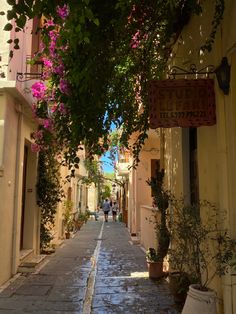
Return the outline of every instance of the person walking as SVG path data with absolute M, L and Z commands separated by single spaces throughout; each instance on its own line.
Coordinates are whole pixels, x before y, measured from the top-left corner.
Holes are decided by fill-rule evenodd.
M 106 223 L 107 221 L 108 223 L 108 216 L 110 209 L 110 203 L 108 199 L 106 199 L 103 204 L 104 219 Z
M 113 221 L 117 222 L 116 221 L 117 213 L 119 209 L 119 208 L 118 204 L 115 200 L 112 206 L 112 211 Z

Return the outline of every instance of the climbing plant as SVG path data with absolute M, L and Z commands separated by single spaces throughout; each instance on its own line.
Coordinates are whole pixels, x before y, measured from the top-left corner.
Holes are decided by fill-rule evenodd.
M 63 152 L 62 160 L 72 166 L 80 163 L 75 153 L 81 143 L 86 145 L 86 150 L 91 156 L 95 154 L 100 155 L 109 148 L 109 133 L 112 121 L 118 128 L 122 125 L 122 134 L 120 141 L 124 147 L 128 147 L 131 134 L 136 132 L 138 136 L 130 148 L 136 160 L 147 136 L 147 131 L 149 127 L 148 119 L 147 80 L 161 78 L 171 51 L 172 46 L 183 28 L 193 14 L 200 14 L 202 10 L 202 0 L 105 0 L 101 1 L 91 0 L 50 0 L 6 0 L 12 8 L 6 13 L 9 23 L 5 26 L 5 30 L 10 30 L 14 27 L 11 21 L 15 20 L 15 32 L 23 30 L 27 19 L 37 17 L 41 19 L 39 25 L 43 44 L 35 59 L 42 60 L 44 64 L 44 71 L 42 81 L 35 83 L 32 90 L 35 101 L 33 108 L 35 117 L 41 126 L 41 134 L 35 133 L 34 151 L 44 150 L 52 146 Z M 224 10 L 224 0 L 215 0 L 215 13 L 208 41 L 203 49 L 210 50 L 214 40 L 216 30 L 222 18 Z M 19 49 L 20 41 L 16 38 L 9 41 L 13 48 Z
M 42 252 L 49 246 L 50 242 L 53 238 L 51 232 L 55 222 L 55 216 L 57 208 L 58 203 L 61 199 L 63 195 L 62 189 L 60 185 L 59 170 L 59 164 L 51 151 L 44 152 L 40 152 L 38 162 L 38 170 L 37 193 L 37 203 L 41 211 L 40 232 L 40 248 Z

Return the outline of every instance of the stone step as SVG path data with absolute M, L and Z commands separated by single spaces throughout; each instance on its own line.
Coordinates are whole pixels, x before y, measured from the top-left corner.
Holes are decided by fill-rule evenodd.
M 35 272 L 39 267 L 45 259 L 47 255 L 32 255 L 28 257 L 28 258 L 21 262 L 19 266 L 18 267 L 18 272 L 25 273 Z
M 32 255 L 33 255 L 33 251 L 34 253 L 33 249 L 24 249 L 20 251 L 20 260 L 21 262 L 28 258 Z
M 140 239 L 136 236 L 131 236 L 131 240 L 133 245 L 139 245 L 140 243 Z

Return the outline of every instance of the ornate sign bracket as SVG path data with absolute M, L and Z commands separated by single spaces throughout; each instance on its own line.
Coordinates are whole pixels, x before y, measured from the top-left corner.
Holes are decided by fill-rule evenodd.
M 20 82 L 24 82 L 36 79 L 40 79 L 42 78 L 42 74 L 40 73 L 30 73 L 24 72 L 26 73 L 17 72 L 16 79 L 16 80 Z
M 168 70 L 167 74 L 169 78 L 171 78 L 175 79 L 177 75 L 178 76 L 182 76 L 195 75 L 196 77 L 199 75 L 206 75 L 206 78 L 209 78 L 209 75 L 215 73 L 215 68 L 213 65 L 209 65 L 198 70 L 196 64 L 190 64 L 189 69 L 185 69 L 178 66 L 173 66 Z

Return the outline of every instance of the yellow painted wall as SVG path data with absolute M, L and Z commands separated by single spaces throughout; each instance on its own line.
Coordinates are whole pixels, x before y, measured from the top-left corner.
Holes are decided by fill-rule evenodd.
M 173 51 L 173 57 L 170 61 L 170 65 L 177 65 L 183 68 L 187 68 L 191 63 L 195 63 L 198 69 L 202 68 L 210 64 L 216 67 L 220 64 L 222 57 L 227 56 L 228 60 L 231 65 L 231 86 L 229 95 L 225 96 L 219 88 L 215 75 L 211 75 L 215 80 L 216 110 L 217 124 L 209 127 L 199 127 L 197 131 L 198 143 L 198 156 L 199 188 L 200 200 L 206 199 L 215 203 L 221 209 L 227 211 L 227 217 L 225 224 L 228 228 L 232 236 L 236 237 L 236 213 L 235 209 L 236 203 L 236 195 L 235 191 L 236 179 L 236 146 L 235 142 L 236 126 L 236 34 L 236 2 L 231 0 L 225 0 L 226 8 L 223 22 L 221 26 L 218 30 L 215 43 L 211 52 L 200 53 L 200 48 L 206 37 L 210 32 L 211 17 L 214 11 L 213 6 L 213 1 L 204 1 L 205 8 L 201 16 L 194 16 L 189 23 L 184 29 Z M 188 195 L 188 154 L 186 130 L 179 128 L 163 129 L 164 137 L 164 163 L 167 175 L 166 182 L 168 186 L 176 196 Z M 215 280 L 210 286 L 215 289 L 220 299 L 224 296 L 224 301 L 219 307 L 219 312 L 229 314 L 236 313 L 236 293 L 235 283 L 229 275 L 226 279 L 227 285 L 224 289 L 223 279 Z M 204 211 L 202 215 L 204 218 Z
M 131 169 L 129 177 L 129 204 L 128 206 L 129 210 L 129 214 L 128 225 L 130 232 L 136 234 L 140 234 L 141 230 L 141 225 L 142 221 L 141 214 L 141 209 L 140 209 L 142 205 L 152 206 L 151 190 L 146 181 L 151 177 L 151 159 L 160 159 L 160 138 L 159 133 L 151 129 L 148 133 L 148 138 L 145 143 L 140 154 L 140 162 L 137 167 L 137 169 Z M 146 232 L 144 229 L 142 232 Z

